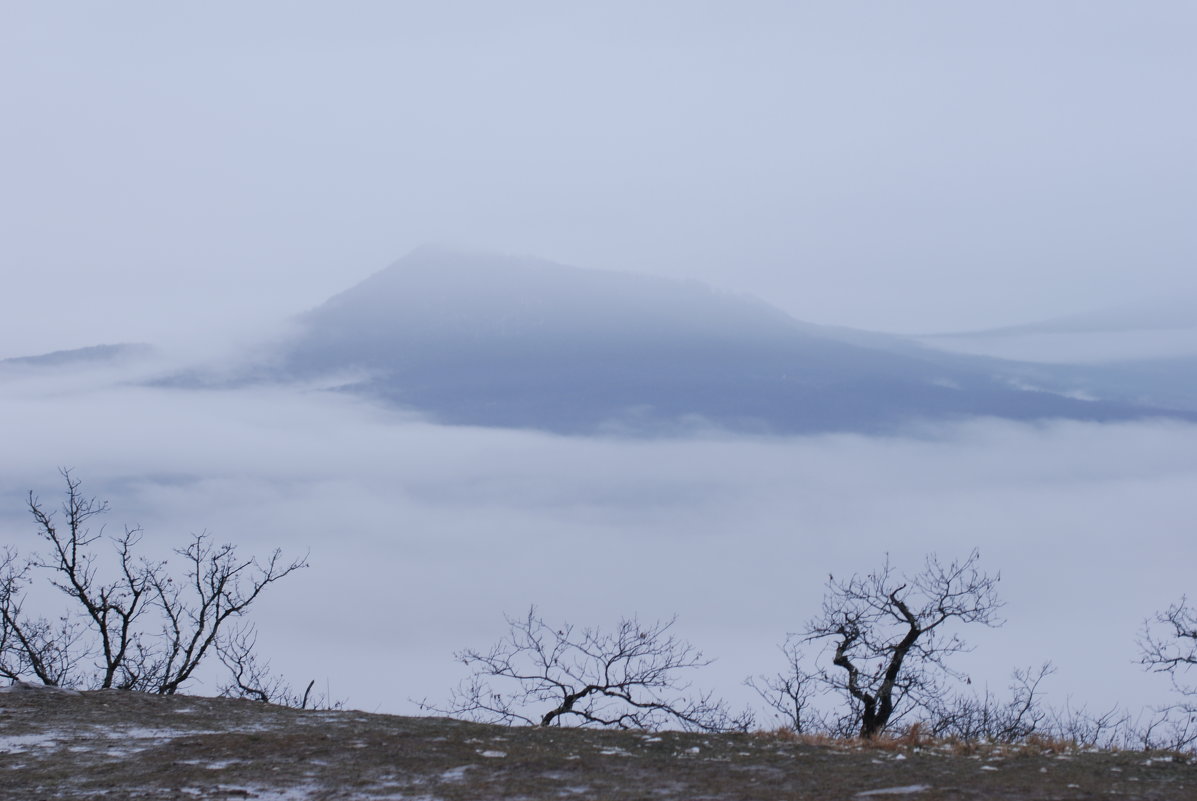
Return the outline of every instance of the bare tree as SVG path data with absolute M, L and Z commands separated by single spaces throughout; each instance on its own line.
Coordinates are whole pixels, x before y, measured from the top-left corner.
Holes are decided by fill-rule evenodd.
M 100 671 L 98 686 L 102 688 L 133 688 L 139 678 L 129 670 L 126 660 L 141 644 L 136 623 L 149 609 L 151 582 L 160 567 L 135 560 L 133 552 L 141 537 L 139 529 L 126 529 L 123 535 L 112 540 L 117 552 L 117 578 L 108 582 L 98 581 L 97 553 L 91 548 L 103 534 L 89 530 L 88 521 L 109 511 L 107 504 L 81 494 L 81 482 L 64 469 L 62 474 L 67 486 L 66 497 L 61 510 L 65 520 L 65 529 L 60 531 L 53 514 L 45 509 L 33 493 L 29 493 L 27 506 L 36 523 L 38 535 L 49 548 L 49 552 L 31 563 L 33 567 L 48 569 L 51 573 L 51 583 L 75 602 L 85 617 L 84 625 L 96 636 Z
M 786 667 L 784 671 L 771 675 L 761 675 L 748 678 L 744 683 L 757 693 L 784 728 L 799 734 L 828 731 L 833 725 L 815 708 L 814 699 L 820 688 L 817 677 L 806 669 L 800 641 L 791 635 L 780 647 L 786 661 Z
M 1182 598 L 1146 622 L 1140 639 L 1140 661 L 1148 669 L 1155 672 L 1167 673 L 1175 688 L 1184 696 L 1197 696 L 1197 687 L 1186 681 L 1189 672 L 1197 666 L 1197 611 L 1189 603 L 1187 596 Z
M 621 619 L 612 633 L 595 628 L 578 629 L 569 624 L 549 626 L 532 607 L 523 618 L 507 618 L 508 634 L 487 651 L 463 650 L 454 656 L 474 671 L 452 694 L 446 709 L 423 702 L 421 708 L 487 722 L 548 726 L 566 724 L 652 729 L 674 724 L 690 730 L 712 731 L 745 730 L 753 723 L 749 714 L 734 715 L 708 693 L 694 693 L 680 675 L 711 663 L 694 646 L 671 635 L 674 619 L 645 625 L 634 619 Z
M 30 581 L 31 562 L 20 558 L 16 551 L 6 547 L 0 554 L 0 677 L 15 681 L 31 676 L 47 685 L 60 686 L 74 683 L 79 661 L 84 657 L 77 647 L 83 632 L 77 621 L 65 616 L 55 621 L 27 616 L 23 610 L 25 593 Z
M 160 642 L 164 645 L 154 653 L 155 659 L 143 660 L 151 668 L 152 690 L 161 694 L 173 694 L 192 677 L 196 669 L 219 641 L 222 627 L 232 618 L 241 616 L 269 585 L 306 566 L 306 558 L 285 562 L 278 548 L 263 562 L 238 557 L 235 545 L 216 545 L 204 534 L 194 535 L 189 547 L 176 551 L 187 563 L 185 587 L 181 587 L 160 573 L 154 575 L 150 582 L 165 623 Z
M 942 694 L 942 676 L 957 676 L 945 662 L 946 658 L 967 648 L 964 641 L 944 628 L 951 623 L 978 623 L 990 626 L 1001 624 L 996 614 L 1001 605 L 995 592 L 998 579 L 978 570 L 979 552 L 974 550 L 966 559 L 943 565 L 934 554 L 927 556 L 923 570 L 911 577 L 894 572 L 887 558 L 880 570 L 842 580 L 829 577 L 821 613 L 809 621 L 801 637 L 804 642 L 824 642 L 832 664 L 817 671 L 820 681 L 844 695 L 862 738 L 873 738 L 914 708 L 925 707 Z
M 46 552 L 23 560 L 11 548 L 0 554 L 0 674 L 12 680 L 29 676 L 51 685 L 129 689 L 173 695 L 193 677 L 197 668 L 222 642 L 228 621 L 242 617 L 267 586 L 306 566 L 306 559 L 285 561 L 277 549 L 264 561 L 240 558 L 234 545 L 214 545 L 206 534 L 193 535 L 189 546 L 174 551 L 185 563 L 178 583 L 169 572 L 169 562 L 152 562 L 135 555 L 142 536 L 138 528 L 126 528 L 121 536 L 104 538 L 102 529 L 93 532 L 88 522 L 109 510 L 107 504 L 82 494 L 80 481 L 65 469 L 66 496 L 59 514 L 48 510 L 32 492 L 27 503 Z M 47 572 L 50 584 L 70 599 L 69 611 L 55 622 L 25 614 L 27 591 L 35 571 Z M 104 580 L 98 543 L 107 538 L 113 550 L 108 562 L 112 576 Z
M 967 741 L 982 741 L 1011 744 L 1024 741 L 1033 734 L 1042 733 L 1053 718 L 1058 718 L 1043 702 L 1041 687 L 1044 681 L 1057 671 L 1049 661 L 1036 668 L 1021 668 L 1014 671 L 1011 678 L 1009 700 L 1002 700 L 987 689 L 979 693 L 960 693 L 945 699 L 931 708 L 926 717 L 926 731 L 933 736 L 952 737 Z
M 1135 740 L 1134 745 L 1144 750 L 1187 751 L 1191 753 L 1197 750 L 1197 710 L 1190 704 L 1178 704 L 1150 710 L 1146 722 L 1141 722 L 1134 728 Z
M 1068 698 L 1062 707 L 1054 707 L 1049 710 L 1049 717 L 1044 730 L 1053 738 L 1084 748 L 1096 748 L 1108 750 L 1132 747 L 1139 736 L 1134 717 L 1131 712 L 1116 703 L 1103 711 L 1093 712 L 1084 704 L 1076 705 Z
M 257 631 L 252 625 L 241 625 L 216 642 L 216 651 L 219 659 L 229 672 L 229 678 L 219 690 L 222 696 L 246 698 L 272 704 L 304 709 L 341 709 L 344 702 L 331 700 L 326 693 L 313 694 L 315 679 L 309 681 L 302 693 L 297 690 L 281 676 L 273 673 L 269 661 L 260 657 L 257 648 Z
M 1197 743 L 1197 688 L 1189 678 L 1190 672 L 1197 668 L 1197 611 L 1183 595 L 1180 600 L 1146 621 L 1139 641 L 1141 662 L 1148 670 L 1167 674 L 1174 688 L 1185 700 L 1156 711 L 1156 716 L 1146 728 L 1145 743 L 1177 750 L 1192 749 Z
M 947 699 L 926 717 L 926 729 L 930 734 L 974 742 L 1015 743 L 1037 740 L 1041 743 L 1062 744 L 1075 748 L 1128 749 L 1179 751 L 1191 750 L 1197 741 L 1197 716 L 1191 706 L 1179 705 L 1144 709 L 1136 715 L 1118 705 L 1093 713 L 1084 705 L 1076 706 L 1067 698 L 1062 706 L 1049 706 L 1043 702 L 1041 685 L 1056 669 L 1049 662 L 1036 669 L 1020 669 L 1013 672 L 1009 700 L 998 699 L 987 691 L 980 695 L 958 694 Z

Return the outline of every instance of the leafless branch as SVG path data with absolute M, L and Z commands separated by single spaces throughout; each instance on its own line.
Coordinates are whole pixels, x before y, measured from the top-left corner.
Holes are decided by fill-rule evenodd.
M 1197 666 L 1197 612 L 1185 596 L 1146 622 L 1140 638 L 1140 662 L 1150 671 L 1167 673 L 1177 692 L 1187 696 L 1197 696 L 1197 687 L 1187 681 L 1188 674 Z
M 790 635 L 780 647 L 786 661 L 785 671 L 774 674 L 751 677 L 744 682 L 757 693 L 779 721 L 784 728 L 799 734 L 823 731 L 832 728 L 832 724 L 816 710 L 813 701 L 820 688 L 818 677 L 805 668 L 800 639 Z
M 742 730 L 751 725 L 751 716 L 730 714 L 723 703 L 702 692 L 696 692 L 678 675 L 711 663 L 698 649 L 671 634 L 674 619 L 645 625 L 634 619 L 621 619 L 612 633 L 593 628 L 578 629 L 571 625 L 549 626 L 532 607 L 524 618 L 507 618 L 508 634 L 487 651 L 465 650 L 455 656 L 473 671 L 453 693 L 445 709 L 424 703 L 424 709 L 491 722 L 547 726 L 567 723 L 624 728 L 654 729 L 673 724 L 689 730 L 715 731 Z
M 221 696 L 246 698 L 272 704 L 302 709 L 340 709 L 343 702 L 330 700 L 324 695 L 312 696 L 315 680 L 310 681 L 303 692 L 299 692 L 281 676 L 272 673 L 270 663 L 258 656 L 256 631 L 251 625 L 242 625 L 216 642 L 216 652 L 221 662 L 229 671 L 230 678 L 220 689 Z
M 1024 741 L 1033 734 L 1042 733 L 1046 722 L 1052 715 L 1052 711 L 1043 704 L 1042 683 L 1057 671 L 1049 661 L 1036 668 L 1016 669 L 1012 674 L 1009 700 L 1000 700 L 987 689 L 980 693 L 958 693 L 927 709 L 926 729 L 931 735 L 957 738 L 966 741 L 981 741 L 997 743 L 1015 743 Z
M 801 638 L 804 642 L 825 642 L 832 669 L 823 666 L 816 674 L 823 683 L 844 695 L 858 722 L 860 737 L 874 737 L 916 707 L 928 705 L 943 694 L 942 678 L 956 676 L 944 660 L 968 647 L 957 635 L 944 633 L 948 622 L 999 625 L 996 585 L 1000 577 L 987 575 L 978 569 L 979 553 L 974 550 L 965 560 L 942 564 L 934 554 L 927 556 L 923 570 L 912 576 L 897 575 L 887 559 L 879 570 L 839 581 L 830 576 L 821 614 L 810 620 Z
M 121 536 L 105 538 L 102 529 L 92 531 L 90 521 L 108 511 L 108 505 L 82 493 L 80 481 L 64 468 L 65 499 L 59 512 L 49 511 L 32 492 L 26 502 L 45 552 L 24 560 L 12 548 L 0 552 L 0 676 L 12 679 L 34 677 L 46 684 L 126 689 L 173 694 L 192 679 L 201 662 L 220 646 L 229 622 L 242 617 L 268 586 L 307 565 L 306 559 L 287 561 L 277 549 L 265 560 L 239 558 L 235 545 L 215 545 L 206 534 L 194 535 L 189 545 L 174 552 L 184 561 L 180 581 L 174 581 L 167 562 L 152 563 L 136 555 L 142 536 L 139 528 L 126 528 Z M 70 599 L 69 611 L 55 622 L 25 614 L 26 591 L 35 571 L 45 571 L 50 584 Z M 114 549 L 105 580 L 98 545 L 106 539 Z
M 154 691 L 161 694 L 173 694 L 192 677 L 196 669 L 217 643 L 222 627 L 232 618 L 241 616 L 269 585 L 307 566 L 306 558 L 285 562 L 277 548 L 264 563 L 255 558 L 239 559 L 235 545 L 228 544 L 214 545 L 207 533 L 193 535 L 192 541 L 186 548 L 175 550 L 187 564 L 183 589 L 167 576 L 158 573 L 150 581 L 156 600 L 165 617 L 162 639 L 165 644 L 166 655 L 155 681 Z

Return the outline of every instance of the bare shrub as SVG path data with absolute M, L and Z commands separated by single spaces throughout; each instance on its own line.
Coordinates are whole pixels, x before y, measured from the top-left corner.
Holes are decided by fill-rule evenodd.
M 1181 697 L 1180 702 L 1154 711 L 1153 717 L 1144 725 L 1143 740 L 1146 746 L 1178 751 L 1194 749 L 1197 745 L 1197 689 L 1191 677 L 1197 665 L 1197 611 L 1183 595 L 1177 602 L 1145 621 L 1139 640 L 1139 655 L 1141 664 L 1150 671 L 1167 674 L 1174 689 Z
M 1167 674 L 1177 692 L 1186 697 L 1197 697 L 1197 687 L 1190 683 L 1189 674 L 1197 665 L 1197 611 L 1190 604 L 1186 596 L 1145 622 L 1140 639 L 1140 662 L 1149 670 Z
M 1057 670 L 1048 662 L 1036 668 L 1015 669 L 1011 679 L 1009 700 L 1001 700 L 987 689 L 979 693 L 957 693 L 929 709 L 926 719 L 926 728 L 933 736 L 972 741 L 1009 744 L 1022 742 L 1041 730 L 1052 715 L 1051 710 L 1045 706 L 1042 696 L 1042 683 Z
M 30 618 L 25 612 L 25 594 L 30 583 L 31 563 L 11 548 L 5 548 L 0 554 L 0 676 L 14 682 L 30 676 L 49 686 L 72 685 L 78 675 L 79 663 L 84 657 L 78 644 L 84 633 L 78 621 L 66 615 L 52 621 L 45 618 Z
M 692 691 L 682 675 L 711 663 L 697 648 L 671 634 L 674 619 L 644 625 L 634 618 L 620 620 L 613 631 L 547 624 L 532 607 L 524 618 L 507 617 L 508 634 L 486 651 L 467 649 L 454 656 L 473 671 L 452 694 L 446 708 L 421 702 L 422 709 L 488 722 L 545 726 L 566 724 L 644 729 L 676 725 L 689 730 L 711 731 L 746 730 L 753 722 L 749 714 L 732 715 L 721 701 L 713 699 L 710 693 Z
M 941 705 L 946 692 L 944 679 L 959 677 L 947 663 L 948 657 L 967 648 L 959 635 L 945 631 L 950 623 L 977 623 L 990 626 L 999 625 L 996 586 L 999 579 L 978 570 L 979 552 L 973 551 L 965 560 L 942 564 L 934 554 L 926 557 L 923 570 L 913 575 L 897 574 L 887 559 L 879 570 L 839 581 L 830 575 L 821 613 L 810 620 L 802 632 L 789 635 L 782 649 L 788 663 L 786 672 L 770 677 L 756 677 L 749 682 L 786 725 L 798 732 L 819 729 L 834 736 L 875 737 L 908 716 L 924 715 Z M 839 696 L 843 703 L 838 713 L 820 714 L 811 703 L 816 689 Z M 822 643 L 822 649 L 807 668 L 803 647 Z
M 31 677 L 49 685 L 92 689 L 115 688 L 173 695 L 194 679 L 197 668 L 213 653 L 235 644 L 224 635 L 231 621 L 242 619 L 267 587 L 307 565 L 306 559 L 285 560 L 277 549 L 264 560 L 241 557 L 233 544 L 215 544 L 207 534 L 194 535 L 186 546 L 173 551 L 183 565 L 176 581 L 168 561 L 153 562 L 137 554 L 143 533 L 137 528 L 126 528 L 120 536 L 105 537 L 102 529 L 93 531 L 89 522 L 108 511 L 108 504 L 82 494 L 80 481 L 67 470 L 62 471 L 67 491 L 59 512 L 48 510 L 32 492 L 27 504 L 45 551 L 23 558 L 12 548 L 0 554 L 0 675 L 15 680 Z M 34 615 L 25 609 L 33 576 L 41 574 L 69 600 L 67 612 L 55 619 Z M 105 561 L 100 545 L 106 541 L 110 548 L 107 574 L 100 570 Z
M 220 695 L 228 697 L 241 697 L 268 703 L 302 709 L 342 709 L 344 701 L 331 699 L 327 693 L 313 693 L 316 682 L 312 679 L 301 693 L 282 676 L 272 672 L 270 662 L 259 655 L 257 649 L 257 633 L 252 625 L 243 625 L 219 639 L 216 644 L 216 652 L 220 661 L 229 671 L 228 678 L 220 688 Z
M 826 717 L 815 705 L 815 698 L 821 688 L 816 676 L 806 669 L 800 643 L 792 635 L 779 647 L 785 657 L 786 665 L 783 671 L 770 675 L 760 675 L 748 678 L 744 683 L 754 690 L 772 713 L 782 730 L 797 734 L 825 733 L 831 728 Z

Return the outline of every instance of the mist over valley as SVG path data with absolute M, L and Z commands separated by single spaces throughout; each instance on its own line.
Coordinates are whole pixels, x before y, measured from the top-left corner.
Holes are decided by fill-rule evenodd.
M 604 622 L 623 614 L 680 618 L 682 630 L 718 660 L 705 676 L 724 693 L 750 704 L 742 678 L 771 668 L 778 643 L 816 608 L 827 575 L 867 569 L 883 558 L 915 566 L 927 552 L 956 555 L 979 547 L 988 565 L 1001 572 L 1008 624 L 973 636 L 978 649 L 957 662 L 977 682 L 1001 689 L 1013 668 L 1050 660 L 1060 667 L 1054 698 L 1163 704 L 1168 689 L 1133 663 L 1134 640 L 1143 618 L 1185 589 L 1196 437 L 1188 376 L 1136 364 L 1071 366 L 1010 362 L 937 350 L 902 337 L 803 324 L 757 300 L 689 283 L 550 264 L 539 260 L 425 248 L 297 318 L 285 337 L 250 345 L 225 364 L 183 362 L 152 346 L 108 346 L 0 362 L 6 460 L 3 520 L 19 537 L 26 490 L 52 497 L 58 467 L 69 466 L 113 506 L 111 525 L 140 524 L 153 544 L 197 528 L 259 548 L 310 550 L 313 568 L 262 605 L 262 640 L 285 673 L 318 678 L 355 705 L 395 712 L 443 691 L 451 652 L 495 635 L 502 615 L 535 605 L 565 619 Z M 1081 378 L 1097 376 L 1118 389 L 1111 400 L 1069 398 Z

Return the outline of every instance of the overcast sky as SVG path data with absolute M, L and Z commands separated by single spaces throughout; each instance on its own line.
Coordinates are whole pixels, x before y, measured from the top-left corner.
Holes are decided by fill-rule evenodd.
M 165 341 L 207 331 L 242 332 L 317 303 L 429 240 L 536 255 L 578 265 L 691 277 L 760 296 L 807 320 L 897 331 L 960 329 L 1019 322 L 1194 287 L 1197 109 L 1190 100 L 1197 63 L 1197 6 L 1187 2 L 778 3 L 252 2 L 5 3 L 0 14 L 0 200 L 0 356 L 122 340 Z

